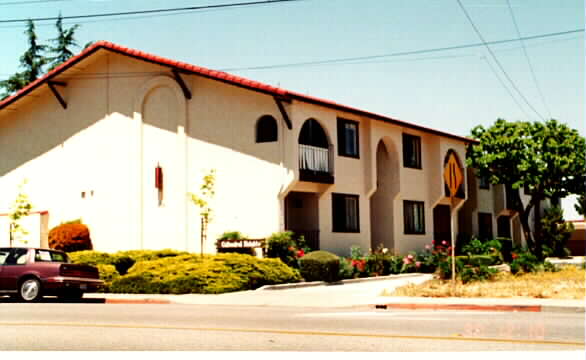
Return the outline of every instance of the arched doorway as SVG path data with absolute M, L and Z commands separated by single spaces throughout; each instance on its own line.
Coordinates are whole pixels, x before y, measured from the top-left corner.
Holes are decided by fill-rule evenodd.
M 395 249 L 394 228 L 395 228 L 394 209 L 394 199 L 399 190 L 398 167 L 398 163 L 396 154 L 390 150 L 382 139 L 377 145 L 376 156 L 376 173 L 377 189 L 370 199 L 371 229 L 371 246 L 374 250 L 381 245 L 385 248 L 391 249 Z

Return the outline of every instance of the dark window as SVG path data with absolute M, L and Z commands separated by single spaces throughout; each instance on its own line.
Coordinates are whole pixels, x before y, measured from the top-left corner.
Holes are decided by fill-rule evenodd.
M 489 178 L 485 176 L 481 176 L 480 178 L 479 176 L 479 188 L 482 189 L 490 189 L 490 183 Z
M 483 213 L 479 212 L 478 214 L 479 234 L 479 239 L 484 240 L 489 240 L 493 239 L 492 215 L 491 213 Z
M 404 167 L 420 169 L 422 168 L 421 153 L 421 141 L 420 137 L 412 135 L 407 134 L 403 134 L 403 159 Z
M 349 232 L 356 233 L 360 232 L 359 225 L 359 196 L 355 195 L 341 194 L 332 194 L 332 203 L 333 225 L 333 232 Z
M 269 142 L 273 142 L 278 140 L 278 136 L 277 121 L 273 117 L 269 115 L 265 115 L 260 118 L 257 122 L 256 129 L 256 143 Z
M 337 125 L 338 139 L 338 155 L 350 157 L 359 158 L 359 137 L 358 122 L 349 120 L 342 119 L 338 119 Z
M 416 201 L 412 201 L 404 200 L 404 234 L 425 234 L 425 221 L 424 206 L 424 202 Z

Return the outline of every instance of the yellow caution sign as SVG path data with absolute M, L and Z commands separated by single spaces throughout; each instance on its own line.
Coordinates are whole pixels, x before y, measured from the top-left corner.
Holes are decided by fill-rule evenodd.
M 461 169 L 458 164 L 455 154 L 452 152 L 445 166 L 444 171 L 444 179 L 449 189 L 451 198 L 455 197 L 458 190 L 463 181 L 463 174 Z

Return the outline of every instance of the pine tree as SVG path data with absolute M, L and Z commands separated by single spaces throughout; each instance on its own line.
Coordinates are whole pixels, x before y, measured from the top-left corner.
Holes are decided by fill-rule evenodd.
M 64 29 L 63 27 L 61 14 L 60 13 L 57 22 L 56 20 L 57 37 L 49 40 L 55 45 L 49 48 L 50 53 L 55 54 L 55 56 L 49 58 L 50 63 L 49 66 L 49 70 L 53 69 L 66 61 L 74 55 L 70 48 L 79 46 L 74 38 L 75 31 L 79 28 L 79 24 L 74 25 L 68 29 Z

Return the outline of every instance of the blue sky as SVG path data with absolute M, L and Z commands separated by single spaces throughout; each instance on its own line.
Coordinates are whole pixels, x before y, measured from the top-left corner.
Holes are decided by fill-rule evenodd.
M 81 45 L 94 40 L 106 40 L 166 57 L 229 72 L 263 82 L 394 117 L 406 121 L 466 136 L 477 123 L 488 126 L 498 117 L 510 120 L 536 120 L 553 117 L 586 134 L 584 106 L 585 65 L 584 32 L 524 42 L 541 94 L 531 73 L 520 41 L 490 47 L 517 88 L 538 114 L 533 111 L 513 88 L 485 48 L 478 47 L 414 55 L 388 57 L 350 63 L 256 69 L 245 69 L 252 67 L 376 55 L 479 43 L 480 39 L 455 0 L 307 0 L 297 2 L 194 12 L 172 15 L 79 20 L 78 41 Z M 55 16 L 61 11 L 63 16 L 238 2 L 234 0 L 205 1 L 111 0 L 58 0 L 52 1 L 0 0 L 0 20 Z M 585 7 L 582 0 L 509 0 L 522 37 L 584 28 Z M 461 0 L 483 37 L 488 41 L 518 38 L 507 0 Z M 18 59 L 25 50 L 24 24 L 0 24 L 0 80 L 18 70 Z M 54 21 L 37 23 L 38 36 L 44 41 L 54 36 Z

